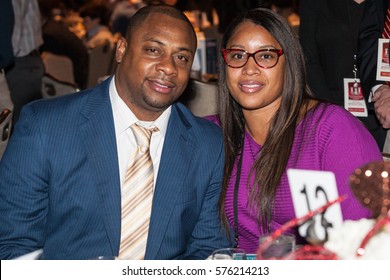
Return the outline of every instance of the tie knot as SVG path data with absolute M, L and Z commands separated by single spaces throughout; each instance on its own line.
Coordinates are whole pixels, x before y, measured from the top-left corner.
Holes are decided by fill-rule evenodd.
M 132 124 L 131 128 L 133 132 L 138 146 L 142 148 L 140 149 L 148 149 L 150 145 L 150 141 L 151 139 L 152 133 L 158 131 L 158 128 L 156 127 L 147 128 L 140 126 L 136 124 Z

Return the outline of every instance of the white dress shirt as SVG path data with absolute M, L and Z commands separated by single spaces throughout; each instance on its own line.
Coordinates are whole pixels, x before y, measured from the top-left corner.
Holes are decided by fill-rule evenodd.
M 110 99 L 112 107 L 115 129 L 117 148 L 121 187 L 123 185 L 125 174 L 129 165 L 133 159 L 133 156 L 136 150 L 136 141 L 133 133 L 130 127 L 132 124 L 136 123 L 141 126 L 146 127 L 156 126 L 159 130 L 158 132 L 154 132 L 152 135 L 150 147 L 150 151 L 154 169 L 154 185 L 155 185 L 161 157 L 163 145 L 166 133 L 168 122 L 171 112 L 171 106 L 163 112 L 163 114 L 156 120 L 152 122 L 145 122 L 139 121 L 118 94 L 115 84 L 115 75 L 110 82 L 109 91 Z
M 369 95 L 368 102 L 372 102 L 372 98 L 373 98 L 377 89 L 379 89 L 379 87 L 380 87 L 384 84 L 381 84 L 373 86 L 371 90 Z
M 43 44 L 41 20 L 39 8 L 37 0 L 12 0 L 13 7 L 14 11 L 14 20 L 15 18 L 12 40 L 14 55 L 17 57 L 22 57 L 28 55 L 31 51 L 36 50 Z

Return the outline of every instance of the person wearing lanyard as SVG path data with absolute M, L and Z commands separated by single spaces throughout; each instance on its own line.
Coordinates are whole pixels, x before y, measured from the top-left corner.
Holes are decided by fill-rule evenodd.
M 236 245 L 250 254 L 256 253 L 259 238 L 279 228 L 285 223 L 296 218 L 290 189 L 287 178 L 286 170 L 291 168 L 334 172 L 339 195 L 347 194 L 349 198 L 341 204 L 342 219 L 357 219 L 370 216 L 370 212 L 363 208 L 353 196 L 348 185 L 348 178 L 356 168 L 367 162 L 381 159 L 381 154 L 375 141 L 367 129 L 351 114 L 339 106 L 314 99 L 306 80 L 305 60 L 299 41 L 285 19 L 268 9 L 256 8 L 235 19 L 226 31 L 222 39 L 219 75 L 219 116 L 206 117 L 221 125 L 225 144 L 225 171 L 220 206 L 221 218 L 227 230 L 233 228 Z M 295 228 L 290 231 L 296 235 L 298 243 L 305 243 Z
M 358 57 L 359 68 L 363 90 L 369 106 L 375 113 L 379 121 L 377 134 L 377 138 L 380 143 L 380 147 L 386 153 L 390 153 L 390 133 L 387 132 L 390 127 L 390 88 L 388 83 L 377 76 L 378 39 L 385 38 L 389 39 L 389 32 L 385 33 L 385 22 L 390 26 L 390 18 L 387 14 L 390 1 L 386 0 L 366 0 L 366 2 L 359 30 L 359 42 Z
M 308 78 L 308 82 L 313 91 L 314 96 L 339 105 L 353 112 L 358 119 L 363 122 L 376 140 L 380 149 L 383 147 L 383 142 L 380 138 L 380 125 L 374 111 L 365 103 L 362 95 L 367 93 L 357 86 L 360 85 L 358 63 L 356 58 L 358 51 L 358 40 L 359 26 L 363 13 L 366 2 L 365 0 L 301 0 L 299 4 L 300 25 L 299 28 L 299 38 L 307 60 Z M 353 81 L 356 89 L 363 92 L 358 95 L 349 94 L 350 87 L 346 86 Z

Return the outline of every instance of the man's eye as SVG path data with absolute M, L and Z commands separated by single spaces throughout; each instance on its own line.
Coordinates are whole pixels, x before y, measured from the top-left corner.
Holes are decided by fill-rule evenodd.
M 158 53 L 158 49 L 154 48 L 146 48 L 145 50 L 147 53 L 156 54 Z
M 189 61 L 189 58 L 187 56 L 181 55 L 177 55 L 177 59 L 181 62 L 185 63 Z

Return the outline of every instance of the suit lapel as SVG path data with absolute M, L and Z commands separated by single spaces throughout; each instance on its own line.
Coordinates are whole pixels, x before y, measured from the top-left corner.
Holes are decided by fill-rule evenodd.
M 162 244 L 162 241 L 168 226 L 169 220 L 174 209 L 175 203 L 183 185 L 189 167 L 192 163 L 191 158 L 193 158 L 194 146 L 191 127 L 183 113 L 177 105 L 173 105 L 165 139 L 160 165 L 158 173 L 153 201 L 153 206 L 152 211 L 145 259 L 155 259 Z
M 106 229 L 107 236 L 112 249 L 113 255 L 117 255 L 119 251 L 120 235 L 120 230 L 121 224 L 120 219 L 121 215 L 120 184 L 115 133 L 114 123 L 109 95 L 109 84 L 111 79 L 109 79 L 91 92 L 89 97 L 89 101 L 81 113 L 80 133 L 84 140 L 88 155 L 88 160 L 90 160 L 94 168 L 91 172 L 96 182 L 96 189 L 99 193 L 104 225 Z

